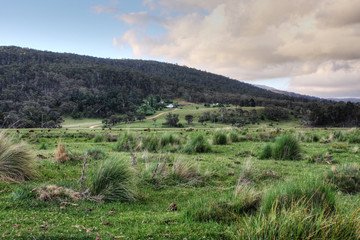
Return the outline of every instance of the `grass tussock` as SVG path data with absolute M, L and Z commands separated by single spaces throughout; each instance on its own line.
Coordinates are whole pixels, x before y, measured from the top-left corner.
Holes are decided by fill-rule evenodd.
M 133 171 L 124 160 L 113 158 L 107 160 L 101 164 L 98 171 L 94 173 L 91 177 L 91 181 L 90 192 L 92 196 L 96 196 L 101 199 L 108 202 L 112 201 L 131 202 L 136 200 L 137 195 L 137 191 L 135 181 L 135 175 Z
M 94 144 L 95 143 L 103 142 L 104 140 L 104 136 L 99 134 L 95 136 L 93 140 Z
M 272 156 L 274 159 L 281 160 L 299 160 L 301 157 L 301 149 L 299 144 L 296 138 L 291 135 L 285 135 L 280 137 L 276 140 L 274 145 L 272 149 Z
M 326 211 L 333 211 L 335 208 L 335 200 L 336 192 L 328 185 L 322 181 L 315 179 L 307 179 L 304 181 L 297 181 L 295 185 L 293 182 L 289 182 L 281 184 L 269 189 L 265 194 L 262 203 L 262 211 L 266 214 L 272 211 L 277 210 L 286 209 L 290 209 L 293 204 L 301 201 L 307 208 L 310 211 L 318 212 L 323 210 Z
M 135 140 L 136 140 L 133 134 L 129 133 L 126 133 L 119 137 L 113 148 L 113 150 L 118 151 L 129 151 L 130 148 L 129 143 L 129 141 L 132 146 L 136 145 L 135 144 Z
M 260 205 L 261 200 L 261 196 L 255 191 L 247 185 L 242 185 L 244 186 L 236 188 L 235 195 L 233 191 L 229 191 L 223 196 L 215 200 L 207 198 L 202 198 L 195 202 L 191 203 L 184 213 L 185 217 L 194 221 L 205 222 L 212 222 L 228 223 L 236 221 L 239 217 L 250 214 L 255 213 L 258 209 Z
M 213 144 L 218 145 L 226 145 L 228 143 L 226 134 L 225 133 L 220 131 L 216 131 L 213 136 Z
M 358 166 L 356 165 L 345 164 L 338 167 L 332 167 L 332 169 L 328 172 L 327 177 L 328 181 L 335 185 L 339 190 L 343 192 L 353 194 L 351 193 L 356 193 L 360 191 L 360 170 Z
M 211 147 L 209 143 L 206 139 L 202 134 L 198 134 L 200 135 L 193 136 L 185 147 L 184 150 L 184 152 L 189 154 L 194 153 L 202 153 L 211 152 Z
M 58 145 L 55 155 L 55 161 L 59 163 L 63 163 L 71 160 L 70 156 L 68 156 L 68 153 L 67 155 L 65 144 L 64 144 L 61 142 L 59 142 Z
M 272 146 L 270 144 L 266 144 L 268 145 L 265 145 L 265 147 L 263 147 L 258 157 L 260 159 L 270 159 L 272 156 Z
M 176 160 L 172 165 L 171 169 L 167 172 L 165 178 L 166 178 L 173 181 L 177 183 L 181 183 L 194 184 L 198 183 L 202 181 L 202 177 L 199 171 L 199 169 L 197 165 L 192 162 L 187 162 L 180 160 Z
M 235 236 L 235 239 L 313 239 L 359 239 L 359 235 L 360 229 L 358 213 L 359 209 L 355 211 L 352 216 L 345 216 L 338 214 L 330 214 L 323 210 L 318 213 L 314 214 L 308 211 L 307 207 L 301 202 L 295 202 L 290 208 L 282 209 L 276 212 L 271 212 L 268 214 L 261 213 L 257 215 L 251 215 L 246 218 L 240 218 L 237 224 L 239 228 Z
M 92 158 L 96 160 L 103 159 L 104 159 L 106 155 L 104 151 L 100 149 L 96 148 L 97 149 L 92 149 L 88 150 L 88 155 Z
M 10 137 L 5 135 L 4 131 L 3 133 L 0 133 L 0 181 L 11 182 L 16 182 L 28 180 L 34 178 L 36 174 L 34 159 L 32 152 L 27 144 L 23 143 L 17 143 Z

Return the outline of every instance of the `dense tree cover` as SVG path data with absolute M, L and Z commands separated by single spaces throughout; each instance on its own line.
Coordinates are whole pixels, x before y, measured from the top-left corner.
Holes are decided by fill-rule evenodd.
M 259 113 L 255 110 L 248 111 L 244 110 L 241 108 L 230 108 L 222 107 L 218 109 L 220 110 L 210 112 L 210 111 L 202 113 L 204 114 L 198 118 L 198 122 L 203 123 L 201 124 L 206 124 L 206 122 L 211 123 L 215 123 L 219 122 L 229 124 L 239 127 L 252 123 L 253 124 L 259 121 Z
M 310 106 L 316 105 L 318 100 L 302 97 L 295 97 L 276 93 L 218 75 L 182 66 L 152 61 L 134 60 L 118 60 L 106 59 L 70 54 L 62 54 L 15 47 L 0 47 L 0 127 L 56 127 L 61 124 L 63 116 L 71 116 L 75 118 L 90 117 L 97 117 L 106 118 L 106 122 L 132 121 L 136 119 L 144 119 L 146 115 L 153 114 L 168 99 L 180 98 L 190 102 L 203 103 L 217 103 L 232 104 L 242 106 L 265 106 L 272 105 L 293 110 L 293 114 L 315 114 L 308 117 L 308 122 L 316 124 L 325 124 L 325 121 L 320 121 L 321 110 L 313 106 L 310 111 Z M 356 124 L 358 121 L 353 114 L 349 114 L 342 120 L 349 124 Z
M 360 126 L 360 103 L 355 104 L 350 102 L 345 103 L 341 102 L 334 104 L 313 104 L 309 106 L 307 118 L 306 119 L 310 125 L 317 126 L 326 126 L 345 127 Z

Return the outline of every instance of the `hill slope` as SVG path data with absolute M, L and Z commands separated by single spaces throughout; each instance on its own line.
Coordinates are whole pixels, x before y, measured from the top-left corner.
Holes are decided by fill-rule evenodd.
M 153 61 L 135 60 L 112 60 L 72 54 L 48 52 L 16 47 L 0 47 L 0 125 L 9 125 L 20 121 L 22 126 L 28 126 L 35 123 L 49 123 L 57 125 L 61 120 L 61 116 L 69 115 L 75 117 L 107 117 L 114 114 L 132 112 L 137 108 L 147 96 L 152 95 L 165 99 L 181 98 L 187 101 L 196 102 L 219 102 L 246 105 L 252 104 L 263 105 L 274 103 L 286 105 L 290 102 L 308 102 L 308 99 L 279 94 L 218 75 L 172 64 Z

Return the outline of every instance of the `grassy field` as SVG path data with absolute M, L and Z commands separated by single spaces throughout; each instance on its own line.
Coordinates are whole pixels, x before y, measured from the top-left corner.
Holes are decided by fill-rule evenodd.
M 226 125 L 204 126 L 196 122 L 191 128 L 153 128 L 151 120 L 129 124 L 122 124 L 111 129 L 88 128 L 102 121 L 94 119 L 79 121 L 65 120 L 67 128 L 46 130 L 34 129 L 7 130 L 5 134 L 12 135 L 16 142 L 23 141 L 29 144 L 35 160 L 36 176 L 30 180 L 13 182 L 0 181 L 0 236 L 6 239 L 307 239 L 359 239 L 359 202 L 360 178 L 358 166 L 359 158 L 360 134 L 358 129 L 320 129 L 300 127 L 298 122 L 286 122 L 270 127 L 266 122 L 241 128 L 232 128 Z M 134 189 L 134 199 L 107 201 L 108 191 L 96 196 L 84 190 L 93 189 L 100 166 L 108 159 L 124 163 L 132 176 L 128 188 Z M 183 123 L 185 114 L 199 115 L 208 109 L 189 104 L 175 112 Z M 299 148 L 292 153 L 285 143 L 285 152 L 281 152 L 281 139 L 285 136 L 291 136 Z M 83 160 L 87 155 L 85 187 L 81 188 Z M 138 165 L 132 166 L 132 159 L 129 149 L 129 141 Z M 65 147 L 60 161 L 58 147 L 60 141 Z M 262 157 L 266 145 L 272 149 L 269 156 Z M 0 176 L 6 172 L 1 165 L 2 157 L 0 153 Z M 158 127 L 165 119 L 163 114 L 157 121 Z

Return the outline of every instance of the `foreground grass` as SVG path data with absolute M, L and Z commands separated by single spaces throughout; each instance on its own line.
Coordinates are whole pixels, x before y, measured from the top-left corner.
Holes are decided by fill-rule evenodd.
M 157 164 L 162 165 L 165 155 L 160 148 L 153 152 L 142 149 L 133 153 L 137 156 L 138 167 L 137 202 L 112 202 L 100 203 L 89 200 L 77 201 L 67 198 L 61 198 L 45 201 L 37 200 L 31 190 L 46 185 L 54 184 L 58 186 L 79 190 L 83 156 L 89 150 L 101 152 L 100 158 L 89 157 L 87 164 L 87 185 L 90 186 L 90 175 L 98 170 L 101 163 L 107 159 L 115 157 L 131 164 L 130 154 L 127 150 L 117 151 L 113 150 L 116 144 L 108 135 L 117 135 L 122 136 L 128 131 L 117 129 L 63 129 L 47 131 L 36 130 L 30 134 L 28 130 L 12 131 L 14 137 L 29 142 L 35 154 L 39 178 L 25 183 L 0 183 L 0 232 L 5 239 L 94 239 L 98 237 L 105 239 L 240 239 L 300 239 L 304 237 L 341 239 L 343 235 L 353 239 L 357 239 L 359 213 L 355 209 L 359 208 L 359 195 L 336 192 L 336 186 L 328 185 L 325 191 L 330 191 L 331 201 L 336 206 L 330 211 L 320 209 L 311 213 L 306 205 L 301 205 L 301 194 L 312 196 L 311 191 L 306 188 L 308 178 L 326 176 L 332 167 L 346 163 L 350 164 L 358 161 L 359 152 L 354 151 L 359 144 L 334 139 L 330 141 L 310 141 L 308 136 L 316 134 L 321 139 L 328 139 L 336 130 L 293 128 L 278 130 L 264 126 L 258 128 L 223 130 L 227 134 L 231 131 L 237 134 L 243 140 L 222 145 L 211 145 L 211 152 L 200 153 L 192 152 L 185 154 L 182 151 L 190 141 L 200 134 L 208 141 L 212 141 L 214 133 L 211 129 L 196 129 L 190 132 L 180 129 L 158 129 L 145 132 L 141 129 L 132 129 L 130 133 L 134 135 L 160 137 L 171 132 L 181 139 L 178 150 L 170 153 L 166 163 L 167 173 L 152 179 L 153 171 Z M 302 160 L 297 161 L 268 159 L 261 161 L 258 157 L 264 146 L 284 134 L 291 134 L 298 139 L 302 150 Z M 197 181 L 185 181 L 173 177 L 172 164 L 178 166 L 179 161 L 194 164 L 190 166 L 196 174 L 181 174 L 186 177 L 196 175 Z M 278 211 L 272 211 L 273 196 L 270 191 L 284 196 L 294 194 L 294 201 L 289 205 L 283 204 Z M 72 159 L 63 163 L 56 163 L 54 157 L 59 139 L 66 145 L 66 152 Z M 330 153 L 332 161 L 315 163 L 307 160 L 307 155 Z M 339 225 L 338 234 L 322 235 L 318 230 L 326 227 L 331 232 L 336 231 L 331 226 Z M 234 196 L 245 183 L 249 188 L 249 195 Z M 177 211 L 172 211 L 168 208 L 172 202 L 177 205 Z M 103 141 L 93 141 L 97 135 L 104 135 Z M 293 186 L 304 186 L 305 190 L 297 191 Z M 266 201 L 267 211 L 263 210 L 262 205 Z M 294 231 L 292 222 L 298 223 Z M 219 214 L 229 214 L 224 219 Z M 346 135 L 350 130 L 341 129 Z M 40 148 L 42 144 L 46 144 L 46 149 Z M 281 224 L 282 228 L 275 228 Z M 322 198 L 321 194 L 316 196 Z

